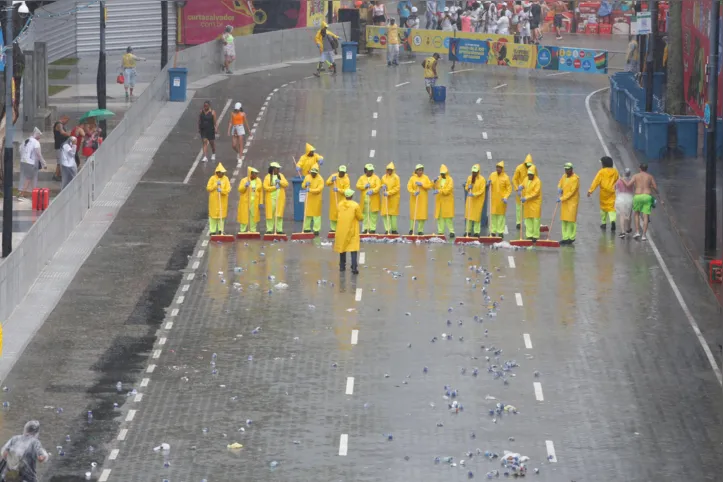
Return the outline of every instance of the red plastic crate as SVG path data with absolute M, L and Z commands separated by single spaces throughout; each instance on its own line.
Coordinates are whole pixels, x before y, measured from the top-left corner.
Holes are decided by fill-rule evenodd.
M 49 188 L 35 188 L 32 192 L 32 209 L 37 211 L 41 211 L 47 209 L 49 204 Z
M 600 34 L 611 35 L 612 33 L 612 24 L 599 24 L 599 32 Z
M 710 283 L 715 284 L 723 284 L 723 260 L 712 260 L 709 265 L 709 279 Z
M 587 34 L 597 34 L 598 32 L 598 24 L 588 24 L 587 27 Z

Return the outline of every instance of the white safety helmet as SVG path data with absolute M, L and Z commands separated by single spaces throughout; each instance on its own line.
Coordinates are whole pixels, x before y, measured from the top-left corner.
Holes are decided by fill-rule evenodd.
M 234 109 L 236 110 L 240 110 L 242 108 L 242 104 L 241 102 L 237 102 L 236 104 L 235 102 Z
M 412 7 L 411 12 L 413 13 L 417 13 L 418 11 L 417 7 Z

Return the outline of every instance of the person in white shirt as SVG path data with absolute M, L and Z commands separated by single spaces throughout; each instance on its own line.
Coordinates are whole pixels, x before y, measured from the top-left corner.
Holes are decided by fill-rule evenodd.
M 496 25 L 496 33 L 500 35 L 509 35 L 509 22 L 510 24 L 509 18 L 506 14 L 506 8 L 504 5 L 501 9 L 499 18 Z
M 32 136 L 25 140 L 24 144 L 20 147 L 21 161 L 20 166 L 21 188 L 19 191 L 17 200 L 22 202 L 26 201 L 23 194 L 28 195 L 35 189 L 38 177 L 38 170 L 47 168 L 47 164 L 41 153 L 41 146 L 38 139 L 42 136 L 42 132 L 35 126 Z
M 518 15 L 518 29 L 521 41 L 521 43 L 525 44 L 529 44 L 530 42 L 531 31 L 530 26 L 530 20 L 531 16 L 529 3 L 523 3 L 523 9 Z
M 420 25 L 420 20 L 417 13 L 419 8 L 415 7 L 412 7 L 411 14 L 407 19 L 406 23 L 403 27 L 414 29 L 418 29 Z
M 456 24 L 453 20 L 451 16 L 449 7 L 444 7 L 444 11 L 443 16 L 441 22 L 441 31 L 455 31 Z
M 497 33 L 497 23 L 498 17 L 497 8 L 495 4 L 491 2 L 485 2 L 485 10 L 484 14 L 485 18 L 485 33 L 492 34 Z
M 61 149 L 61 171 L 62 181 L 61 190 L 67 186 L 77 174 L 77 167 L 75 163 L 75 155 L 77 148 L 77 141 L 76 137 L 72 136 L 66 140 Z

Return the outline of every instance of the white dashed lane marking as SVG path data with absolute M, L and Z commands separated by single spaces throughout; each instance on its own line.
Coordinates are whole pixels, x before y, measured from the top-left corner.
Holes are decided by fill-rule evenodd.
M 526 349 L 532 349 L 533 347 L 531 340 L 531 338 L 529 334 L 525 333 L 523 336 L 524 342 Z
M 351 344 L 353 345 L 357 345 L 358 343 L 359 330 L 354 329 L 351 333 Z

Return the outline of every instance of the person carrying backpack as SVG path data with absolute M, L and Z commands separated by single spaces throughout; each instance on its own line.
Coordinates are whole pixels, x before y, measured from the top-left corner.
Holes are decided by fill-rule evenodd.
M 332 32 L 328 30 L 328 25 L 322 21 L 320 30 L 317 33 L 315 37 L 315 42 L 320 49 L 321 57 L 317 67 L 317 72 L 314 73 L 315 76 L 319 77 L 325 63 L 328 65 L 332 74 L 336 74 L 336 66 L 334 60 L 334 55 L 337 50 L 339 37 Z
M 2 458 L 5 463 L 7 468 L 4 478 L 5 482 L 37 482 L 36 464 L 45 462 L 49 456 L 38 439 L 40 425 L 38 421 L 32 420 L 26 423 L 23 434 L 14 436 L 8 440 L 2 449 Z

